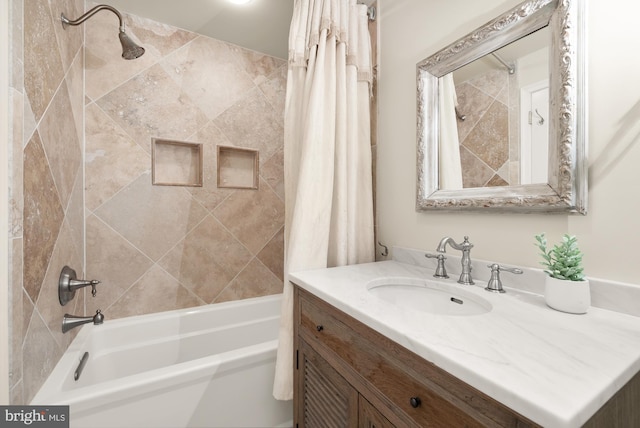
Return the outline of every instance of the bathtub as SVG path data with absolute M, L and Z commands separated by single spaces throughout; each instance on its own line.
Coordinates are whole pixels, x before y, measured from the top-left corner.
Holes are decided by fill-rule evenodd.
M 293 418 L 292 403 L 275 400 L 272 396 L 281 295 L 275 295 L 108 321 L 108 312 L 104 325 L 84 325 L 45 383 L 34 398 L 31 405 L 70 405 L 70 424 L 72 428 L 161 427 L 173 428 L 184 427 L 291 427 Z M 73 375 L 86 351 L 89 355 L 77 382 Z

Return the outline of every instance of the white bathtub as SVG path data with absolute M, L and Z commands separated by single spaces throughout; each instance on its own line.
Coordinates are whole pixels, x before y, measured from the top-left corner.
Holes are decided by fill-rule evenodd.
M 105 324 L 97 326 L 89 324 L 83 327 L 32 402 L 45 405 L 70 405 L 71 428 L 161 427 L 174 428 L 185 427 L 284 427 L 292 425 L 292 403 L 275 400 L 272 395 L 281 295 L 276 295 L 109 321 L 107 312 Z M 90 354 L 79 380 L 74 382 L 74 374 L 85 351 Z

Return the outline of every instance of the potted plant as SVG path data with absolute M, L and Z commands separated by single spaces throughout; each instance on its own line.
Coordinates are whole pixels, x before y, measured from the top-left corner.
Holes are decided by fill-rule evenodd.
M 541 264 L 546 267 L 545 291 L 544 295 L 546 304 L 554 309 L 565 312 L 579 314 L 587 312 L 591 301 L 589 283 L 585 278 L 582 260 L 583 255 L 578 246 L 576 237 L 565 234 L 561 243 L 554 245 L 553 249 L 548 249 L 545 234 L 541 233 L 535 236 L 537 246 L 540 250 L 543 260 Z

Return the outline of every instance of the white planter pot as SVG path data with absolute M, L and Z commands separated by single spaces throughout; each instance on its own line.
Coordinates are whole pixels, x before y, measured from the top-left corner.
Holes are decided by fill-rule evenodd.
M 546 304 L 550 307 L 559 311 L 570 313 L 579 314 L 586 313 L 591 303 L 590 289 L 588 280 L 579 281 L 561 280 L 547 276 L 545 282 L 545 291 L 544 295 Z

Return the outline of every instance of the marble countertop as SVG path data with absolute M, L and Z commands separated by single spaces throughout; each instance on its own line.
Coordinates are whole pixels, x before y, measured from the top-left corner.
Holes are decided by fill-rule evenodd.
M 583 315 L 566 314 L 547 307 L 542 296 L 509 288 L 505 294 L 485 292 L 486 282 L 476 280 L 474 287 L 456 284 L 457 275 L 443 281 L 466 292 L 475 294 L 490 302 L 492 310 L 485 314 L 469 316 L 436 315 L 416 310 L 402 309 L 367 292 L 367 284 L 381 278 L 416 278 L 433 280 L 433 269 L 392 261 L 372 263 L 298 272 L 290 275 L 291 281 L 448 372 L 542 426 L 565 427 L 580 427 L 610 398 L 640 370 L 640 317 L 592 307 Z

